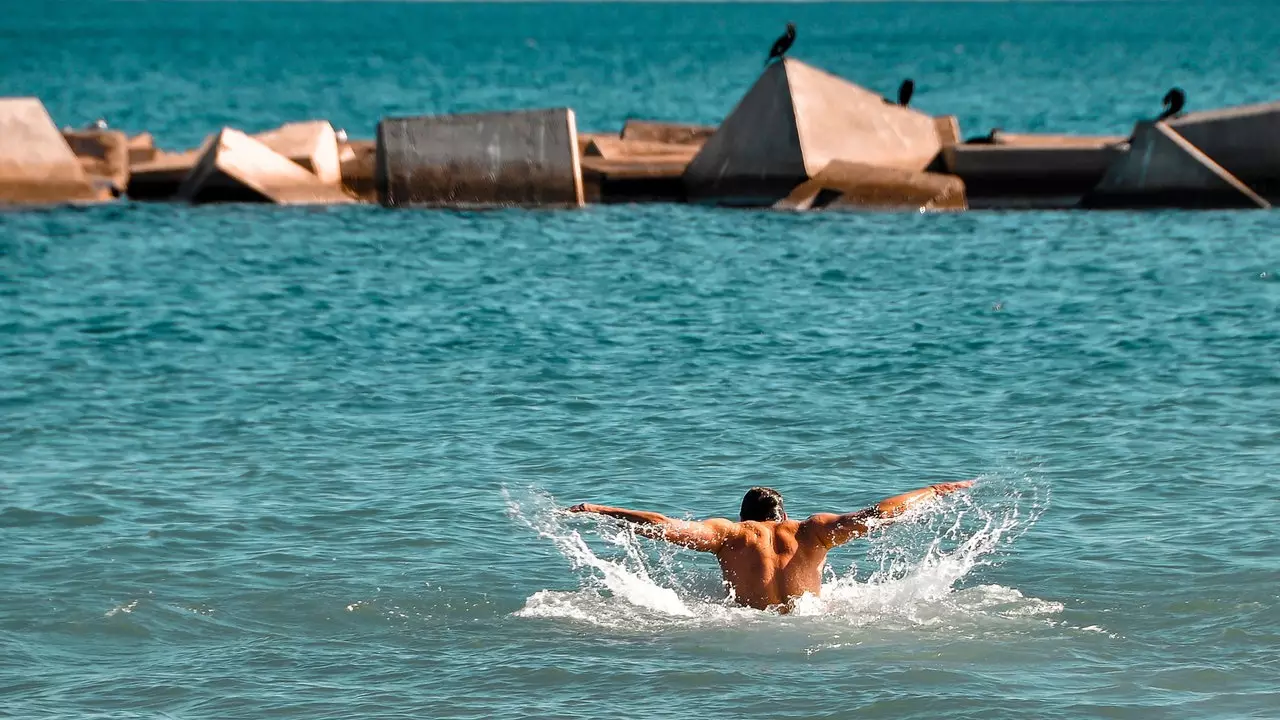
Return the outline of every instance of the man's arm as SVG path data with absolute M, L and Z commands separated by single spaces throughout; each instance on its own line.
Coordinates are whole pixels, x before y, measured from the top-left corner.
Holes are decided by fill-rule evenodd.
M 931 500 L 973 486 L 974 480 L 942 483 L 904 493 L 884 500 L 874 506 L 861 510 L 844 514 L 822 513 L 813 515 L 801 524 L 801 529 L 826 547 L 831 548 L 867 534 L 871 528 L 885 525 L 886 521 L 898 517 L 912 507 Z
M 732 533 L 734 522 L 722 519 L 711 519 L 704 521 L 689 521 L 673 519 L 658 513 L 632 510 L 586 503 L 582 503 L 571 507 L 567 511 L 573 513 L 588 513 L 599 514 L 623 520 L 634 524 L 636 532 L 650 538 L 659 539 L 691 549 L 708 552 L 718 552 L 725 541 Z

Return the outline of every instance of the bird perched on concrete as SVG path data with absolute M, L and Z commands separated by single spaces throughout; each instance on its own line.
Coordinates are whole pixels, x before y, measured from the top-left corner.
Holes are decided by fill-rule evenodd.
M 109 129 L 108 123 L 102 117 L 87 125 L 87 129 L 91 130 L 102 131 Z
M 1161 101 L 1165 109 L 1157 119 L 1157 121 L 1162 121 L 1175 116 L 1181 112 L 1185 104 L 1186 98 L 1185 92 L 1181 89 L 1177 87 L 1172 87 Z
M 785 33 L 776 40 L 771 49 L 765 64 L 766 66 L 775 59 L 780 58 L 787 52 L 795 41 L 796 31 L 794 24 L 788 21 Z
M 898 91 L 898 97 L 897 104 L 902 107 L 908 106 L 914 92 L 914 81 L 908 77 L 901 84 Z

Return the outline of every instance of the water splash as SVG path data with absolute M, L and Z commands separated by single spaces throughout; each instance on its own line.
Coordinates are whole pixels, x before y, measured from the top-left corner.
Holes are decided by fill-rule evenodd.
M 518 617 L 557 618 L 623 630 L 731 625 L 747 622 L 804 622 L 807 617 L 848 626 L 879 625 L 923 626 L 1040 617 L 1062 612 L 1062 604 L 1025 596 L 1017 589 L 986 583 L 964 588 L 962 581 L 980 567 L 998 564 L 1007 548 L 1032 527 L 1047 505 L 1048 493 L 1026 476 L 983 475 L 971 492 L 951 496 L 929 510 L 912 513 L 887 529 L 831 553 L 820 595 L 800 597 L 789 617 L 739 607 L 725 594 L 715 562 L 705 562 L 695 554 L 638 537 L 626 525 L 596 516 L 574 516 L 561 512 L 553 496 L 534 488 L 519 492 L 503 491 L 509 516 L 548 540 L 579 574 L 580 586 L 574 591 L 542 589 L 528 598 Z M 863 576 L 856 557 L 872 570 Z

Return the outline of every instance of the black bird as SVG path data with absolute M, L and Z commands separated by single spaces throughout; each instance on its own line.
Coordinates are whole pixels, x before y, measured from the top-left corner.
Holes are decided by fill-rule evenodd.
M 1163 121 L 1180 113 L 1185 105 L 1186 97 L 1185 92 L 1181 89 L 1177 87 L 1172 87 L 1162 100 L 1165 109 L 1157 119 L 1157 121 Z
M 796 35 L 795 27 L 793 23 L 788 22 L 785 33 L 776 40 L 771 49 L 765 64 L 766 66 L 776 58 L 781 58 L 790 48 L 794 42 Z
M 903 81 L 899 87 L 897 104 L 902 107 L 907 107 L 913 95 L 915 86 L 913 80 L 909 78 Z

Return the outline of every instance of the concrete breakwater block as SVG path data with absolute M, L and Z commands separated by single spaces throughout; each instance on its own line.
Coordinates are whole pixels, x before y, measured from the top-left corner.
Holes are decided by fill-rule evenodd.
M 127 189 L 130 173 L 128 138 L 124 133 L 116 131 L 85 130 L 87 131 L 63 131 L 62 135 L 75 155 L 92 184 L 115 197 L 123 195 Z
M 157 151 L 151 159 L 145 162 L 131 163 L 127 194 L 130 199 L 142 201 L 162 201 L 171 200 L 175 198 L 183 182 L 199 159 L 200 153 L 196 150 L 174 153 Z
M 1084 200 L 1083 205 L 1092 208 L 1153 208 L 1162 207 L 1204 209 L 1215 208 L 1269 208 L 1270 204 L 1165 123 L 1148 121 L 1137 125 L 1129 150 L 1115 160 L 1095 189 Z
M 1031 145 L 965 144 L 945 148 L 942 153 L 946 171 L 962 179 L 965 185 L 970 209 L 1004 208 L 1043 209 L 1075 207 L 1098 183 L 1116 158 L 1123 153 L 1122 147 L 1111 145 L 1076 146 L 1059 144 Z
M 647 141 L 626 140 L 615 137 L 601 137 L 597 136 L 588 143 L 583 154 L 584 156 L 602 157 L 606 159 L 616 159 L 650 157 L 684 158 L 686 163 L 695 156 L 699 148 L 694 145 Z
M 921 172 L 936 157 L 942 146 L 934 118 L 914 110 L 885 103 L 879 94 L 795 60 L 786 58 L 769 66 L 691 162 L 684 177 L 690 199 L 733 205 L 769 206 L 787 195 L 795 186 L 813 177 L 834 159 Z
M 421 207 L 582 206 L 585 200 L 574 112 L 568 108 L 512 112 L 383 119 L 378 125 L 376 179 L 382 204 L 389 207 Z
M 799 185 L 786 197 L 774 205 L 775 209 L 791 210 L 832 209 L 883 211 L 957 211 L 967 209 L 964 183 L 959 178 L 948 175 L 882 167 L 836 160 L 811 179 Z
M 339 154 L 342 184 L 348 193 L 363 202 L 377 203 L 377 190 L 375 178 L 376 164 L 376 143 L 371 140 L 354 140 L 341 145 Z
M 129 164 L 131 166 L 151 161 L 155 159 L 158 153 L 152 134 L 147 131 L 135 136 L 129 137 L 127 143 Z
M 1211 111 L 1191 113 L 1166 121 L 1167 125 L 1232 175 L 1272 202 L 1280 201 L 1280 101 L 1263 104 L 1234 107 Z
M 77 157 L 60 132 L 40 100 L 36 98 L 0 98 L 0 204 L 49 204 L 69 202 L 89 202 L 105 199 L 107 194 L 95 189 Z
M 277 153 L 286 157 L 313 173 L 322 182 L 334 185 L 341 183 L 342 177 L 338 143 L 335 130 L 328 121 L 310 121 L 285 124 L 274 130 L 256 134 L 252 137 Z
M 690 159 L 686 156 L 646 156 L 609 159 L 597 156 L 582 157 L 582 168 L 585 198 L 590 203 L 685 202 L 685 195 L 682 177 Z
M 177 198 L 194 203 L 221 202 L 267 202 L 284 205 L 305 204 L 344 204 L 354 202 L 338 186 L 323 182 L 309 171 L 246 134 L 230 128 L 223 128 L 202 146 L 198 159 L 178 190 Z
M 944 147 L 959 144 L 962 139 L 958 118 L 952 115 L 934 117 L 934 123 L 940 144 Z
M 992 144 L 999 145 L 1009 145 L 1023 147 L 1069 147 L 1094 148 L 1118 145 L 1127 141 L 1127 136 L 1111 135 L 1077 135 L 1026 133 L 1009 133 L 998 129 L 992 131 L 989 137 Z
M 715 132 L 716 126 L 666 122 L 636 119 L 627 119 L 619 136 L 625 141 L 648 142 L 700 146 Z

